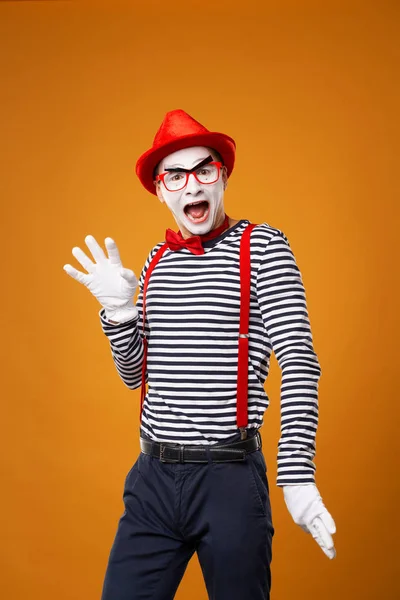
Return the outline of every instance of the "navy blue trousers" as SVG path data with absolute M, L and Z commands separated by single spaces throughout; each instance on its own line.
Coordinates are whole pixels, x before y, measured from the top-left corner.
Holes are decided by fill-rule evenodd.
M 164 463 L 154 457 L 141 453 L 126 477 L 123 494 L 124 510 L 119 522 L 107 565 L 101 600 L 172 600 L 192 556 L 196 551 L 210 600 L 269 600 L 271 584 L 272 539 L 274 535 L 265 460 L 261 449 L 246 455 L 245 461 L 218 463 Z M 228 443 L 241 439 L 239 433 L 224 441 Z M 249 428 L 249 434 L 253 435 L 256 431 Z M 149 438 L 142 432 L 142 437 Z

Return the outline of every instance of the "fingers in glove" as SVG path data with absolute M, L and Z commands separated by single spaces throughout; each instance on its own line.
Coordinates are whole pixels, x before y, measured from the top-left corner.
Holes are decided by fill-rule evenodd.
M 80 283 L 84 285 L 88 284 L 87 283 L 87 279 L 89 276 L 79 271 L 69 264 L 65 264 L 63 268 L 67 273 L 69 275 Z
M 71 250 L 73 255 L 81 265 L 85 268 L 88 273 L 92 273 L 95 269 L 95 265 L 85 253 L 79 247 L 75 247 Z
M 123 278 L 127 280 L 126 281 L 132 285 L 137 285 L 137 280 L 135 275 L 133 271 L 122 267 L 120 273 Z
M 108 237 L 105 240 L 105 244 L 111 264 L 113 264 L 117 266 L 122 267 L 122 263 L 120 258 L 119 251 L 115 242 L 112 238 Z
M 326 528 L 320 517 L 316 517 L 309 526 L 310 531 L 313 537 L 327 556 L 332 559 L 336 554 L 332 537 Z
M 329 549 L 328 549 L 323 546 L 321 546 L 321 548 L 326 556 L 330 559 L 332 559 L 336 557 L 336 552 L 335 548 Z
M 95 260 L 98 264 L 104 263 L 107 260 L 105 254 L 103 250 L 96 240 L 93 235 L 89 235 L 85 237 L 85 242 L 88 247 L 90 250 Z
M 332 534 L 336 533 L 336 526 L 334 521 L 332 517 L 329 512 L 322 513 L 324 514 L 319 515 L 323 522 L 327 530 L 330 534 Z

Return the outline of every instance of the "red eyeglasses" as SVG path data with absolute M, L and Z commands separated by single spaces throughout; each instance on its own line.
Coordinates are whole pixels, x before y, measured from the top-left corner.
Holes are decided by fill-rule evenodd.
M 165 187 L 169 191 L 178 191 L 186 187 L 190 175 L 193 174 L 195 178 L 199 183 L 206 184 L 211 184 L 216 182 L 219 178 L 222 165 L 221 161 L 215 161 L 208 163 L 197 169 L 193 169 L 192 171 L 168 171 L 156 176 L 155 181 L 162 181 Z

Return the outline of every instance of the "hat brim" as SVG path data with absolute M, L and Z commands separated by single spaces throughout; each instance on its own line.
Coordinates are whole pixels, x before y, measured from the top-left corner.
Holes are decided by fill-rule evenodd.
M 191 134 L 172 141 L 156 149 L 152 148 L 139 157 L 136 164 L 136 173 L 143 186 L 152 194 L 157 195 L 153 174 L 155 168 L 160 161 L 168 155 L 178 150 L 194 146 L 204 146 L 214 148 L 221 156 L 224 164 L 227 170 L 227 175 L 229 178 L 234 166 L 236 145 L 233 139 L 225 134 L 214 132 L 208 132 L 203 134 Z

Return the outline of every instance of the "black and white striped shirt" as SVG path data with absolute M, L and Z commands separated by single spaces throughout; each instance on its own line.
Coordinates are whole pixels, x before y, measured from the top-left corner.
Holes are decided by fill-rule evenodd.
M 144 403 L 141 428 L 152 440 L 193 445 L 219 443 L 237 432 L 236 414 L 238 343 L 240 304 L 239 248 L 242 233 L 250 221 L 243 219 L 217 237 L 202 244 L 206 253 L 194 256 L 186 247 L 178 251 L 166 250 L 150 276 L 146 299 L 146 334 L 149 340 L 146 378 L 148 389 Z M 314 349 L 302 278 L 287 238 L 281 230 L 262 222 L 251 231 L 251 288 L 249 332 L 248 395 L 248 426 L 260 428 L 269 399 L 263 387 L 269 370 L 270 357 L 273 350 L 282 372 L 281 393 L 281 435 L 278 445 L 278 470 L 277 485 L 315 483 L 315 439 L 318 422 L 318 382 L 322 372 Z M 115 325 L 109 323 L 102 308 L 99 313 L 102 328 L 110 343 L 111 353 L 118 373 L 127 387 L 133 390 L 141 386 L 141 373 L 143 357 L 142 332 L 142 294 L 145 275 L 151 259 L 165 241 L 153 246 L 146 260 L 139 278 L 139 294 L 135 304 L 140 315 L 126 323 Z

